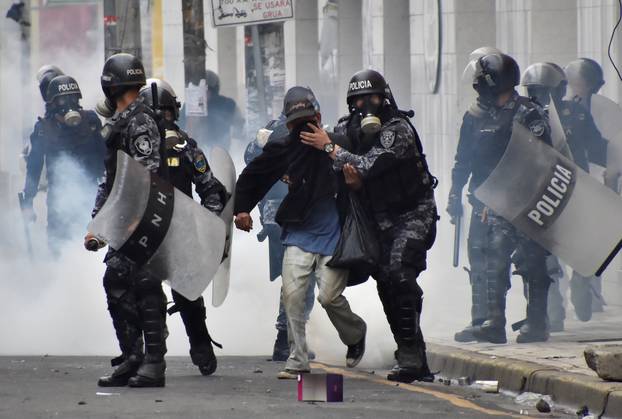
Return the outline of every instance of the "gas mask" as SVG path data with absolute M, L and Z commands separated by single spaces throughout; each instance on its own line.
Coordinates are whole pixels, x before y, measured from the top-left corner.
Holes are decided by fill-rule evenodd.
M 55 98 L 52 106 L 54 114 L 66 125 L 70 127 L 75 127 L 81 124 L 82 118 L 80 111 L 81 107 L 79 104 L 79 97 L 72 95 L 66 95 Z
M 365 95 L 360 97 L 356 97 L 353 102 L 351 110 L 360 116 L 361 120 L 360 121 L 361 130 L 364 135 L 370 135 L 375 134 L 381 130 L 381 122 L 380 115 L 382 111 L 383 99 L 378 95 Z

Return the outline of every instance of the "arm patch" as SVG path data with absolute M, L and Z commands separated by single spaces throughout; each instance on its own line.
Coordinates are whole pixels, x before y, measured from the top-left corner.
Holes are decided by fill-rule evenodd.
M 204 173 L 207 171 L 207 167 L 208 167 L 206 159 L 203 153 L 198 153 L 195 157 L 194 162 L 194 166 L 196 170 L 200 173 Z
M 134 139 L 133 143 L 134 147 L 138 153 L 144 156 L 150 156 L 153 151 L 153 147 L 150 139 L 148 135 L 144 134 Z

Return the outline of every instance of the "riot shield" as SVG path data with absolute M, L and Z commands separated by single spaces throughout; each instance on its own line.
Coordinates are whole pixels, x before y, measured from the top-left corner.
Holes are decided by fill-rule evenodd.
M 527 236 L 561 259 L 583 276 L 600 275 L 620 249 L 622 237 L 622 224 L 617 221 L 622 211 L 622 199 L 551 147 L 533 137 L 528 129 L 515 122 L 509 144 L 503 156 L 489 177 L 475 192 L 475 196 L 496 213 L 510 222 Z
M 220 215 L 221 220 L 223 221 L 226 227 L 226 238 L 224 241 L 224 252 L 221 254 L 222 260 L 213 280 L 212 306 L 219 307 L 224 301 L 228 293 L 230 280 L 232 239 L 233 231 L 233 211 L 236 173 L 234 164 L 229 154 L 223 149 L 219 147 L 215 147 L 211 150 L 209 163 L 213 174 L 223 185 L 231 196 Z
M 154 276 L 169 283 L 171 287 L 188 299 L 195 300 L 200 296 L 209 284 L 217 271 L 224 251 L 225 225 L 221 219 L 175 188 L 169 182 L 163 181 L 125 153 L 118 151 L 117 156 L 117 169 L 114 183 L 110 195 L 97 215 L 89 224 L 88 231 L 107 242 L 109 246 L 123 254 Z

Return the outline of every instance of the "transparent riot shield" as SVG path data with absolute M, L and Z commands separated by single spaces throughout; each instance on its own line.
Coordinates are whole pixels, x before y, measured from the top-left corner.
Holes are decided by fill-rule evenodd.
M 211 150 L 209 164 L 213 174 L 223 185 L 231 196 L 220 215 L 221 220 L 223 221 L 226 227 L 226 238 L 224 241 L 224 253 L 220 253 L 223 257 L 213 280 L 212 306 L 219 307 L 224 301 L 228 293 L 230 280 L 232 239 L 233 233 L 233 211 L 236 173 L 234 164 L 229 154 L 223 149 L 219 147 L 215 147 Z
M 622 212 L 622 199 L 551 147 L 532 137 L 530 131 L 518 123 L 514 123 L 511 140 L 501 160 L 488 178 L 475 192 L 475 196 L 496 213 L 510 222 L 522 232 L 562 260 L 583 276 L 600 275 L 620 249 L 622 237 L 622 225 L 619 221 L 619 216 Z
M 218 270 L 224 249 L 226 225 L 221 218 L 207 210 L 167 182 L 161 180 L 125 153 L 119 151 L 117 155 L 117 170 L 112 190 L 104 206 L 88 226 L 88 231 L 107 242 L 109 246 L 123 254 L 154 276 L 169 283 L 171 287 L 188 299 L 195 300 L 204 292 Z

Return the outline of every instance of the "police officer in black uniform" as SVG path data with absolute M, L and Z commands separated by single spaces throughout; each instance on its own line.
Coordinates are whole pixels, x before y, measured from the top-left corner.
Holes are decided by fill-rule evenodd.
M 576 101 L 564 100 L 567 88 L 567 80 L 564 70 L 555 63 L 541 62 L 530 65 L 524 72 L 521 79 L 521 84 L 526 87 L 529 97 L 538 102 L 548 111 L 552 99 L 560 119 L 571 156 L 575 163 L 586 172 L 590 171 L 589 162 L 606 167 L 608 141 L 602 137 L 589 111 L 582 105 Z M 559 283 L 556 281 L 549 294 L 549 312 L 551 323 L 551 331 L 562 331 L 565 315 L 563 304 L 563 299 L 559 290 Z M 563 278 L 561 267 L 555 258 L 549 258 L 549 269 L 554 268 L 553 275 L 562 276 Z M 589 283 L 589 278 L 578 278 L 573 275 L 573 284 L 579 281 Z M 586 317 L 580 309 L 576 311 L 581 320 Z M 588 303 L 592 293 L 588 293 Z M 576 292 L 576 286 L 571 289 Z
M 621 114 L 619 105 L 610 99 L 597 93 L 605 83 L 603 70 L 599 63 L 592 59 L 583 57 L 572 61 L 564 67 L 573 101 L 583 106 L 598 122 L 602 135 L 610 141 L 613 147 L 609 149 L 608 166 L 604 174 L 604 184 L 619 193 L 618 179 L 620 174 L 620 163 L 621 159 L 619 153 L 620 135 L 619 122 L 615 121 L 619 119 Z M 602 294 L 602 277 L 584 277 L 573 271 L 570 283 L 570 297 L 578 319 L 584 322 L 591 320 L 593 312 L 602 312 L 604 308 L 604 300 Z
M 589 111 L 578 102 L 563 99 L 566 94 L 567 86 L 567 80 L 563 69 L 554 63 L 542 62 L 530 65 L 522 75 L 521 84 L 526 87 L 529 97 L 548 110 L 552 99 L 557 110 L 573 160 L 577 165 L 589 173 L 589 162 L 605 167 L 608 141 L 602 137 Z
M 192 199 L 192 187 L 193 183 L 203 206 L 218 215 L 222 211 L 227 200 L 227 192 L 223 185 L 214 177 L 203 152 L 198 146 L 196 142 L 177 126 L 176 122 L 179 116 L 180 104 L 173 89 L 167 82 L 157 79 L 148 79 L 146 86 L 141 89 L 140 95 L 146 105 L 161 113 L 159 121 L 160 130 L 164 133 L 169 177 L 172 184 Z M 217 369 L 217 362 L 212 345 L 222 346 L 212 340 L 206 326 L 206 310 L 203 297 L 191 301 L 172 289 L 174 304 L 167 312 L 171 315 L 176 312 L 180 312 L 190 343 L 190 355 L 193 362 L 203 375 L 210 375 Z M 153 104 L 152 83 L 156 83 L 157 101 L 157 107 Z
M 469 249 L 471 265 L 471 281 L 485 281 L 487 301 L 486 308 L 473 317 L 473 323 L 466 331 L 464 339 L 501 343 L 507 342 L 505 327 L 506 294 L 510 286 L 510 266 L 512 262 L 528 284 L 527 319 L 521 328 L 517 342 L 543 341 L 548 339 L 547 315 L 547 295 L 551 280 L 546 267 L 547 252 L 539 246 L 522 235 L 508 222 L 487 208 L 473 196 L 473 192 L 491 173 L 504 153 L 511 136 L 512 123 L 516 121 L 530 129 L 533 135 L 551 145 L 549 126 L 542 108 L 527 98 L 519 96 L 514 89 L 519 83 L 520 75 L 518 66 L 513 58 L 504 54 L 490 54 L 478 59 L 472 85 L 479 95 L 477 101 L 464 115 L 452 176 L 452 181 L 447 210 L 452 219 L 462 214 L 461 196 L 463 187 L 470 178 L 469 201 L 473 207 L 469 241 Z
M 110 248 L 104 260 L 107 266 L 103 281 L 109 310 L 122 354 L 111 363 L 117 367 L 111 375 L 100 378 L 98 386 L 161 387 L 165 385 L 166 322 L 166 297 L 162 289 L 161 281 L 145 271 L 126 256 L 115 249 Z M 155 115 L 151 108 L 145 105 L 139 95 L 139 90 L 146 82 L 143 65 L 139 59 L 129 54 L 122 53 L 111 56 L 105 63 L 101 78 L 101 85 L 106 98 L 106 106 L 100 106 L 114 112 L 104 130 L 106 136 L 105 181 L 100 184 L 92 216 L 97 215 L 111 191 L 115 176 L 117 151 L 121 150 L 164 179 L 168 179 L 165 156 L 164 143 L 161 138 Z M 94 250 L 105 245 L 89 233 L 85 238 L 85 247 L 89 250 Z
M 331 141 L 324 131 L 314 126 L 313 133 L 300 133 L 303 142 L 328 151 L 335 162 L 335 168 L 342 170 L 353 186 L 358 187 L 359 195 L 372 214 L 378 230 L 381 253 L 380 267 L 373 275 L 377 282 L 378 293 L 397 345 L 396 357 L 398 365 L 387 375 L 389 380 L 409 383 L 416 380 L 430 381 L 434 378 L 428 367 L 425 346 L 420 323 L 423 292 L 417 282 L 418 275 L 426 269 L 426 252 L 431 248 L 436 236 L 437 213 L 433 190 L 436 180 L 429 172 L 418 135 L 405 113 L 398 110 L 387 83 L 381 74 L 372 70 L 362 70 L 353 75 L 349 83 L 347 98 L 350 114 L 340 120 L 334 132 L 347 136 L 356 149 L 356 153 L 349 152 Z
M 41 174 L 45 164 L 48 187 L 47 192 L 47 229 L 49 246 L 53 253 L 57 253 L 61 241 L 68 239 L 72 230 L 81 220 L 67 213 L 66 198 L 62 187 L 70 180 L 65 177 L 79 175 L 69 171 L 68 166 L 75 162 L 84 176 L 85 187 L 91 187 L 94 194 L 97 186 L 97 179 L 103 176 L 103 160 L 105 145 L 100 133 L 102 123 L 93 111 L 83 110 L 80 104 L 81 92 L 76 80 L 63 74 L 57 67 L 47 66 L 40 70 L 39 80 L 40 90 L 46 103 L 46 112 L 44 117 L 38 119 L 30 139 L 30 150 L 26 159 L 27 167 L 25 187 L 22 196 L 25 210 L 30 212 L 33 220 L 35 215 L 32 209 L 33 200 L 38 191 Z

